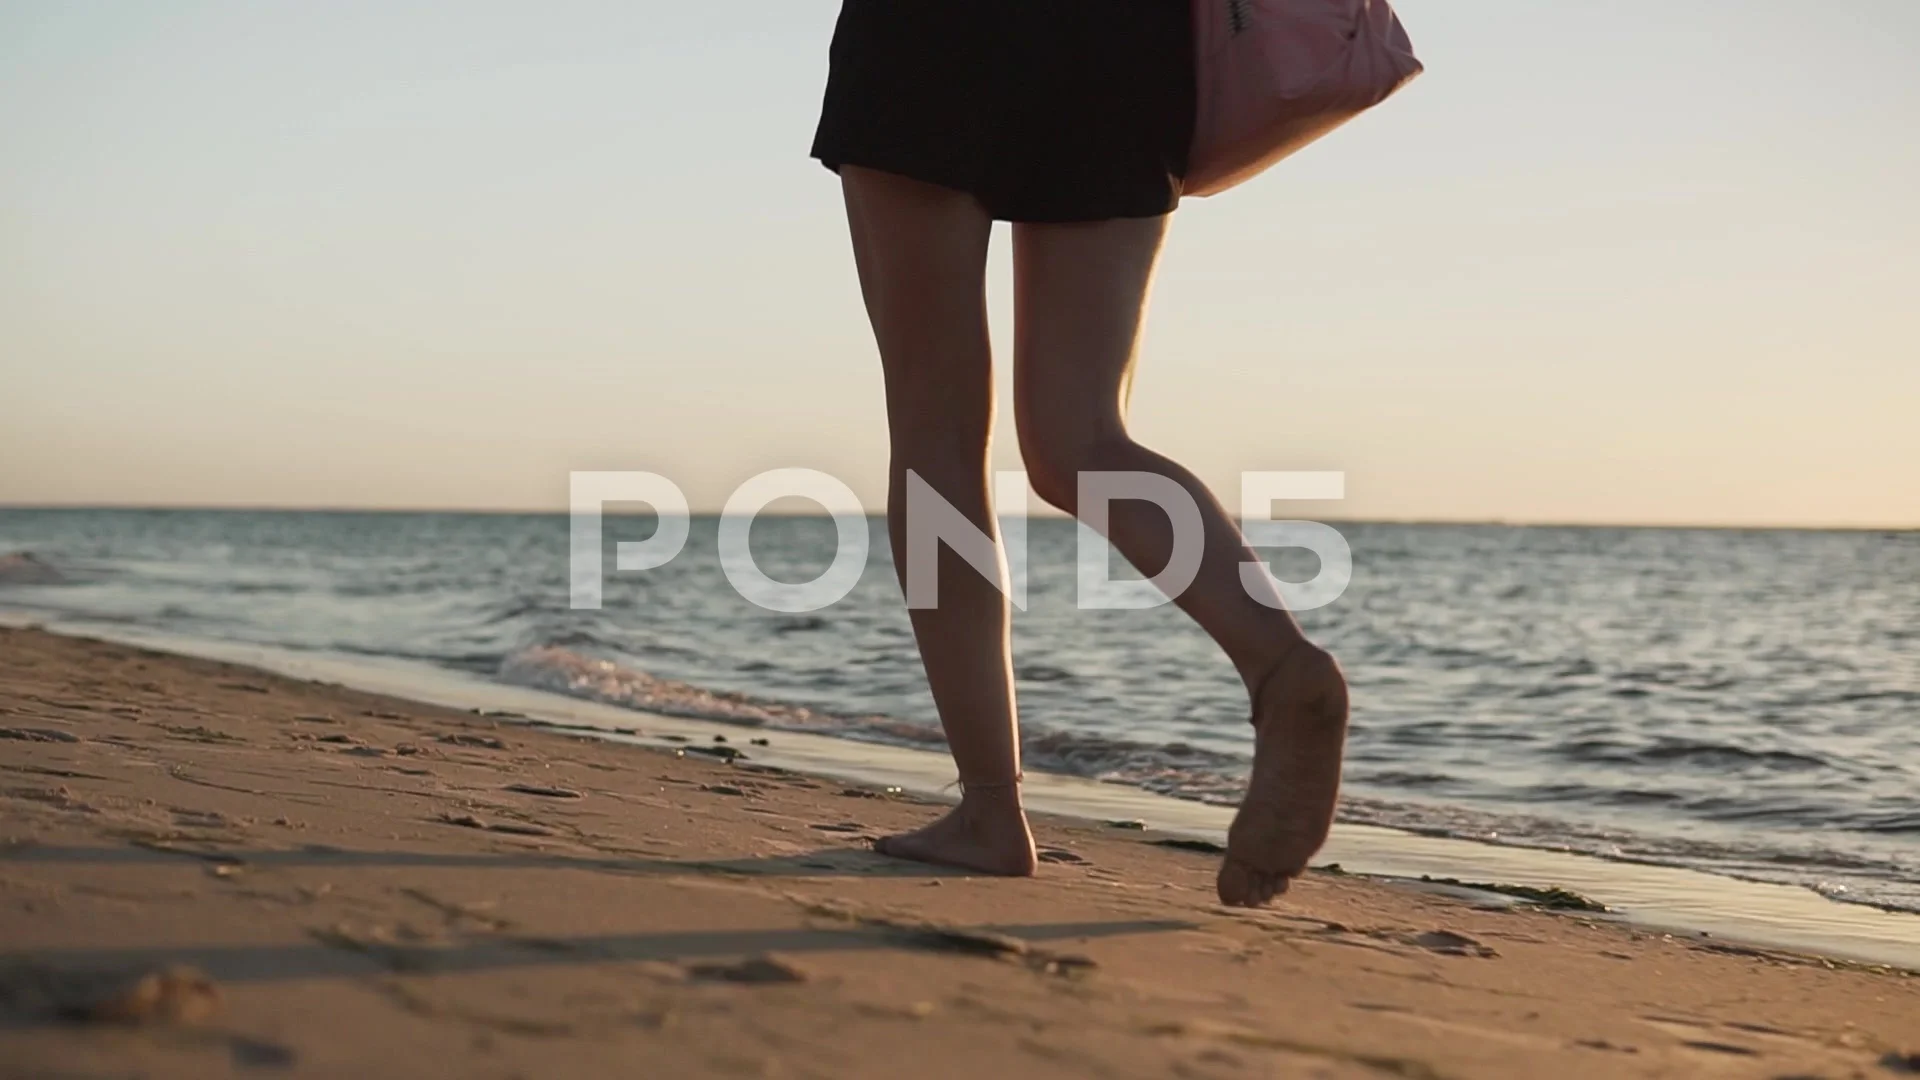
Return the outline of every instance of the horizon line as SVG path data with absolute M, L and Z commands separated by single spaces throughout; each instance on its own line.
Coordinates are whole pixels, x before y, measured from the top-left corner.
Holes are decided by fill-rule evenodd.
M 1315 516 L 1311 519 L 1329 524 L 1527 528 L 1660 529 L 1695 531 L 1846 532 L 1920 532 L 1920 521 L 1903 524 L 1881 523 L 1812 524 L 1677 522 L 1609 522 L 1488 518 L 1374 517 Z M 481 516 L 566 516 L 568 509 L 313 506 L 232 504 L 46 503 L 0 503 L 0 511 L 51 512 L 358 514 Z M 781 518 L 829 518 L 827 511 L 803 512 L 763 510 L 757 516 Z M 1045 520 L 1074 520 L 1059 510 L 997 516 Z M 692 518 L 719 518 L 725 516 L 721 510 L 692 510 Z M 605 510 L 606 516 L 643 516 L 643 511 Z M 862 508 L 863 517 L 885 517 L 885 509 Z

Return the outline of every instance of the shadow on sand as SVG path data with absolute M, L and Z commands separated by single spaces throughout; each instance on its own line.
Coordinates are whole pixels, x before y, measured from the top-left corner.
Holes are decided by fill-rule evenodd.
M 778 953 L 902 949 L 1018 959 L 1036 967 L 1086 965 L 1091 961 L 1047 952 L 1043 943 L 1190 929 L 1195 924 L 1165 919 L 979 926 L 915 925 L 835 911 L 821 913 L 839 925 L 756 929 L 687 930 L 568 936 L 491 932 L 440 943 L 397 942 L 336 931 L 312 932 L 311 942 L 295 943 L 112 947 L 23 948 L 17 943 L 0 952 L 0 1006 L 0 1027 L 48 1020 L 46 1009 L 22 1008 L 28 998 L 58 998 L 60 981 L 94 974 L 136 972 L 187 964 L 219 982 L 255 982 L 394 974 L 449 974 L 640 961 L 677 962 Z M 157 845 L 127 848 L 26 846 L 0 848 L 0 863 L 178 864 L 181 859 L 254 868 L 386 867 L 484 869 L 563 869 L 636 874 L 733 874 L 751 876 L 964 876 L 964 872 L 906 863 L 859 850 L 828 849 L 787 856 L 713 860 L 671 860 L 580 857 L 534 853 L 464 854 L 394 851 L 353 851 L 330 848 L 215 852 Z

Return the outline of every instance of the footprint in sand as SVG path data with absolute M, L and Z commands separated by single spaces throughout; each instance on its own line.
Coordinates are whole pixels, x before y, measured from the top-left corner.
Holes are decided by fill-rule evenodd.
M 443 815 L 438 819 L 441 823 L 492 832 L 515 835 L 536 836 L 553 836 L 552 831 L 541 826 L 508 822 L 486 822 L 472 815 L 449 815 Z
M 579 799 L 584 798 L 584 793 L 567 788 L 527 784 L 511 784 L 505 786 L 505 790 L 524 794 L 557 799 Z
M 500 750 L 505 749 L 505 743 L 497 737 L 467 733 L 446 733 L 438 736 L 438 741 L 452 745 Z
M 1150 841 L 1153 845 L 1211 855 L 1223 855 L 1226 850 L 1223 845 L 1209 841 L 1183 838 L 1169 838 Z
M 5 987 L 15 1004 L 25 1003 L 74 1023 L 139 1026 L 201 1024 L 222 1010 L 222 994 L 217 984 L 204 973 L 191 967 L 177 966 L 155 971 L 128 973 L 37 973 L 31 985 Z
M 1642 1022 L 1678 1038 L 1681 1046 L 1704 1053 L 1738 1057 L 1761 1057 L 1761 1051 L 1752 1047 L 1726 1041 L 1716 1035 L 1719 1026 L 1711 1022 L 1671 1016 L 1648 1015 L 1640 1018 Z M 1778 1029 L 1761 1030 L 1761 1025 L 1742 1025 L 1726 1024 L 1725 1027 L 1797 1042 L 1808 1041 Z
M 1405 942 L 1443 955 L 1469 956 L 1483 958 L 1492 958 L 1499 955 L 1493 948 L 1465 935 L 1445 930 L 1436 930 L 1400 939 Z
M 1496 958 L 1500 955 L 1495 949 L 1466 935 L 1443 929 L 1417 933 L 1385 928 L 1351 928 L 1338 922 L 1328 922 L 1320 927 L 1318 939 L 1332 943 L 1398 952 L 1393 946 L 1410 946 L 1442 955 L 1488 959 Z M 1372 942 L 1389 943 L 1383 945 Z
M 55 729 L 0 728 L 0 738 L 28 741 L 56 743 L 77 743 L 83 741 L 79 736 Z
M 1069 850 L 1049 848 L 1038 851 L 1038 859 L 1043 862 L 1086 865 L 1089 860 Z
M 1684 1040 L 1681 1045 L 1698 1051 L 1736 1056 L 1760 1056 L 1760 1052 L 1751 1048 L 1738 1045 L 1707 1040 Z
M 692 964 L 684 969 L 690 978 L 702 981 L 719 981 L 752 985 L 791 984 L 805 982 L 808 977 L 805 971 L 779 957 L 768 955 L 736 962 Z

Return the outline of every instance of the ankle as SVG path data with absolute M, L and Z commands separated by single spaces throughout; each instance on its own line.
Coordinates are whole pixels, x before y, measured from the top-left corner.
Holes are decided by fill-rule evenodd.
M 1232 656 L 1231 660 L 1250 699 L 1256 695 L 1261 686 L 1275 672 L 1285 665 L 1305 648 L 1313 648 L 1312 644 L 1302 633 L 1295 632 L 1276 641 L 1268 641 L 1264 649 Z
M 1024 810 L 1019 782 L 989 784 L 965 784 L 963 788 L 960 806 L 969 816 L 987 820 L 1024 819 Z

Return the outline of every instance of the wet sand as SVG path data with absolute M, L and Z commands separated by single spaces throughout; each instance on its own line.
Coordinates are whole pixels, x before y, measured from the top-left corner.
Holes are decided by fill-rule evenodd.
M 200 660 L 23 629 L 0 631 L 0 1076 L 412 1076 L 1185 1077 L 1897 1076 L 1920 1050 L 1920 979 L 1909 974 L 1634 928 L 1582 913 L 1539 912 L 1494 896 L 1443 896 L 1322 871 L 1265 912 L 1221 909 L 1211 895 L 1216 857 L 1149 832 L 1069 819 L 1039 819 L 1043 872 L 1031 882 L 976 878 L 888 860 L 865 849 L 869 837 L 926 820 L 932 810 L 916 799 L 759 766 L 749 736 L 662 753 Z

